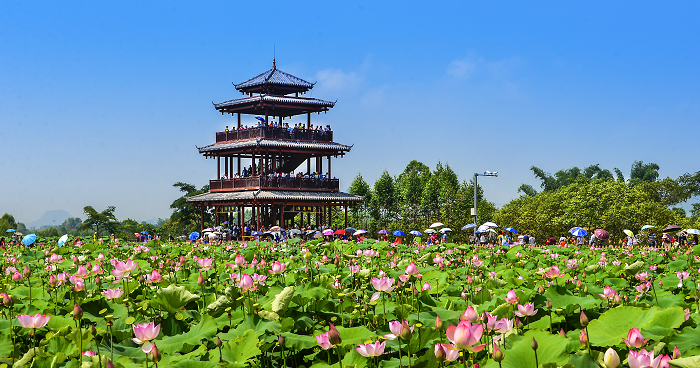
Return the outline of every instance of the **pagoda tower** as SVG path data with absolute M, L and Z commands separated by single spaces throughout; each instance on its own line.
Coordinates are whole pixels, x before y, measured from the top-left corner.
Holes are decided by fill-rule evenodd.
M 214 209 L 215 225 L 228 221 L 243 227 L 244 215 L 247 211 L 253 215 L 246 224 L 257 230 L 274 226 L 290 228 L 296 215 L 302 213 L 300 225 L 329 225 L 332 219 L 332 207 L 344 208 L 346 228 L 348 208 L 362 203 L 363 197 L 340 192 L 339 180 L 332 175 L 332 158 L 342 157 L 353 147 L 336 143 L 330 125 L 316 127 L 312 123 L 312 114 L 326 113 L 335 103 L 314 98 L 300 97 L 313 88 L 314 84 L 279 70 L 273 60 L 273 68 L 234 87 L 246 97 L 214 104 L 215 109 L 223 114 L 236 115 L 235 124 L 216 134 L 215 143 L 197 149 L 207 159 L 216 159 L 216 178 L 210 181 L 210 192 L 189 197 L 186 202 L 200 209 L 202 230 L 204 226 L 204 211 Z

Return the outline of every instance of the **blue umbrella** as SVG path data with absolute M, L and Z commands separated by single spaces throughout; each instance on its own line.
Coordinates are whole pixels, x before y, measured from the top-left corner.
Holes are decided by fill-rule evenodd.
M 462 229 L 462 230 L 466 230 L 476 227 L 476 225 L 472 223 L 465 225 Z
M 141 234 L 147 235 L 150 234 L 146 231 L 142 231 Z
M 419 231 L 415 230 L 411 231 L 408 233 L 415 236 L 419 236 L 422 235 Z
M 506 227 L 504 230 L 508 231 L 515 234 L 519 234 L 519 232 L 515 229 L 511 227 Z
M 580 237 L 586 236 L 588 234 L 587 231 L 582 228 L 578 227 L 571 230 L 571 233 L 573 236 Z
M 389 231 L 384 229 L 382 230 L 381 230 L 377 233 L 380 234 L 388 234 L 389 232 Z
M 10 232 L 14 232 L 17 230 L 13 229 L 9 229 L 5 231 L 9 233 Z
M 396 236 L 403 237 L 405 236 L 405 233 L 403 231 L 397 230 L 392 233 L 392 234 Z
M 477 234 L 485 233 L 485 230 L 478 230 L 474 232 Z
M 266 122 L 265 118 L 260 116 L 256 116 L 255 118 L 260 121 L 262 122 Z
M 652 229 L 656 227 L 655 226 L 649 225 L 645 225 L 640 229 L 643 231 L 648 229 Z
M 32 244 L 36 241 L 37 237 L 35 234 L 27 234 L 22 240 L 22 244 L 25 244 L 23 245 L 28 246 Z
M 262 233 L 259 231 L 255 231 L 250 235 L 255 236 L 259 235 Z
M 200 234 L 197 232 L 193 232 L 189 235 L 189 239 L 193 241 L 197 240 L 199 238 Z

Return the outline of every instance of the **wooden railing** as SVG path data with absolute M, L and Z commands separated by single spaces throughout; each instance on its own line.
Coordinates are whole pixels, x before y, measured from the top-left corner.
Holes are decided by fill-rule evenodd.
M 333 132 L 324 130 L 288 129 L 284 127 L 255 127 L 253 128 L 247 128 L 239 130 L 231 130 L 227 132 L 216 132 L 216 143 L 231 141 L 246 140 L 258 138 L 266 138 L 284 140 L 317 141 L 324 142 L 333 142 Z
M 274 190 L 306 190 L 329 191 L 339 191 L 339 179 L 333 179 L 303 178 L 293 177 L 245 177 L 241 178 L 210 180 L 210 191 L 217 192 L 235 191 L 261 189 Z

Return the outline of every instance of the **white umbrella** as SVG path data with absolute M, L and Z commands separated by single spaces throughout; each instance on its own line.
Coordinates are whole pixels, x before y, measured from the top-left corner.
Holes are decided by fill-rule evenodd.
M 441 227 L 439 226 L 444 226 L 444 224 L 439 222 L 435 222 L 437 223 L 432 223 L 434 224 L 430 225 L 430 228 Z
M 492 222 L 487 222 L 483 224 L 482 225 L 482 226 L 493 227 L 498 227 L 498 225 Z
M 436 233 L 437 231 L 433 229 L 428 229 L 424 230 L 424 233 L 433 234 L 431 233 Z
M 356 236 L 361 235 L 366 233 L 366 231 L 361 229 L 356 231 L 353 234 L 353 236 Z
M 489 229 L 485 230 L 494 234 L 496 234 L 498 233 L 494 230 L 490 228 Z
M 700 235 L 700 230 L 696 229 L 688 229 L 686 230 L 687 234 L 689 234 Z
M 441 233 L 450 232 L 453 230 L 449 228 L 443 228 L 439 230 Z
M 481 225 L 476 229 L 480 231 L 485 231 L 489 229 L 490 229 L 490 227 L 484 224 L 485 225 Z
M 58 246 L 60 247 L 64 245 L 64 244 L 68 239 L 68 234 L 64 234 L 66 235 L 61 236 L 58 241 Z
M 476 225 L 472 223 L 466 225 L 461 229 L 464 230 L 470 229 L 476 227 Z

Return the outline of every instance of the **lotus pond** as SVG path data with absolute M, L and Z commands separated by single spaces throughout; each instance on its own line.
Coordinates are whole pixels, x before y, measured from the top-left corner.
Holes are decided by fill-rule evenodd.
M 50 242 L 31 248 L 8 248 L 3 255 L 2 316 L 0 323 L 0 365 L 19 367 L 282 367 L 439 367 L 443 366 L 531 368 L 538 367 L 700 367 L 700 320 L 697 277 L 700 265 L 699 249 L 512 247 L 476 247 L 454 244 L 427 247 L 366 240 L 360 243 L 314 241 L 277 244 L 256 242 L 215 245 L 157 242 L 138 244 L 101 242 L 59 247 Z

